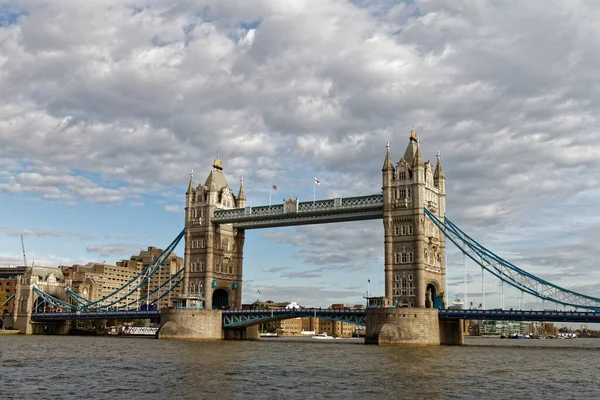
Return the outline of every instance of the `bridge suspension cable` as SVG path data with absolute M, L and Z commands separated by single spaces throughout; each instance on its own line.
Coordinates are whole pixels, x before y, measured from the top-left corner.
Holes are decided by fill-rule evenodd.
M 9 303 L 15 296 L 16 294 L 16 292 L 13 292 L 1 305 L 2 307 Z
M 101 307 L 109 307 L 116 304 L 125 299 L 138 290 L 144 283 L 148 282 L 153 275 L 157 272 L 167 259 L 183 237 L 185 230 L 182 230 L 178 236 L 171 243 L 152 263 L 120 288 L 100 299 L 85 305 L 84 308 L 89 308 L 99 303 Z M 108 300 L 131 285 L 139 282 L 133 289 L 129 289 L 124 295 L 114 300 Z M 108 304 L 103 302 L 108 301 Z
M 168 280 L 163 283 L 158 287 L 147 294 L 148 298 L 166 287 L 166 286 L 170 285 L 169 288 L 157 297 L 152 299 L 152 301 L 147 301 L 147 304 L 154 304 L 166 296 L 174 289 L 179 286 L 179 285 L 183 280 L 182 274 L 184 270 L 184 267 L 176 273 L 171 276 Z M 125 304 L 127 307 L 137 303 L 138 301 L 137 299 Z
M 550 301 L 567 306 L 590 309 L 596 311 L 600 311 L 600 298 L 589 296 L 555 285 L 524 270 L 505 260 L 489 250 L 469 236 L 449 220 L 446 216 L 443 221 L 424 207 L 425 213 L 445 236 L 458 247 L 460 251 L 492 275 L 514 287 L 523 293 L 527 293 L 540 299 Z
M 171 254 L 174 249 L 184 236 L 185 230 L 182 230 L 166 249 L 150 264 L 134 277 L 122 286 L 111 293 L 95 301 L 87 299 L 69 289 L 66 291 L 69 297 L 74 300 L 76 304 L 65 302 L 46 293 L 41 290 L 34 285 L 33 290 L 37 294 L 50 304 L 56 306 L 61 306 L 73 310 L 97 311 L 108 308 L 126 299 L 139 289 L 144 283 L 149 283 L 150 279 L 162 266 Z M 162 285 L 151 293 L 154 293 L 162 288 L 167 284 L 173 282 L 173 278 L 179 275 L 183 270 L 183 268 Z M 178 282 L 171 287 L 167 292 L 154 301 L 157 301 L 169 293 L 173 289 L 179 285 L 183 279 L 182 277 Z M 123 291 L 127 292 L 116 299 L 113 298 Z M 135 304 L 136 301 L 127 304 Z M 135 286 L 131 289 L 132 284 Z

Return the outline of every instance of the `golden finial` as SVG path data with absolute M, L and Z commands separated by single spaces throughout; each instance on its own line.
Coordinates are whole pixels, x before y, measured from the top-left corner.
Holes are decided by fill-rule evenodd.
M 213 167 L 214 168 L 221 170 L 223 169 L 222 164 L 219 157 L 219 154 L 218 154 L 216 159 L 214 160 Z
M 410 135 L 410 139 L 418 142 L 418 138 L 413 123 Z

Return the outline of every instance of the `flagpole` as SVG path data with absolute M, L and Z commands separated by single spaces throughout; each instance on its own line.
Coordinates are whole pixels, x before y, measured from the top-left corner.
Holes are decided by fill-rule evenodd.
M 317 180 L 313 179 L 313 206 L 316 202 L 316 181 Z
M 270 186 L 269 195 L 269 207 L 271 207 L 271 200 L 272 188 L 273 184 L 271 182 Z

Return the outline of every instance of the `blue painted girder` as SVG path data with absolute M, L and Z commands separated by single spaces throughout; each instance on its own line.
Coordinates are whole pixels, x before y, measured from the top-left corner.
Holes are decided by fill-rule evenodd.
M 366 326 L 366 312 L 363 310 L 343 310 L 321 309 L 316 308 L 298 309 L 292 309 L 262 310 L 229 310 L 223 311 L 223 327 L 244 327 L 267 322 L 302 317 L 312 317 L 349 323 L 361 326 Z

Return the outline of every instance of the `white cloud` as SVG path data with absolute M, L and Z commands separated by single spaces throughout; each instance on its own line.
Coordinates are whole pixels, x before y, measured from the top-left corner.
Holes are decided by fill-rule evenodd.
M 311 186 L 298 184 L 307 176 L 325 177 L 321 195 L 361 195 L 380 191 L 384 145 L 389 139 L 395 161 L 401 157 L 412 122 L 416 125 L 426 159 L 441 149 L 448 188 L 448 213 L 462 228 L 515 254 L 517 247 L 505 241 L 524 234 L 541 210 L 548 211 L 543 223 L 563 226 L 574 213 L 592 219 L 600 194 L 595 189 L 600 166 L 599 80 L 600 10 L 591 2 L 529 2 L 510 7 L 502 3 L 416 0 L 410 4 L 384 1 L 289 1 L 223 2 L 214 0 L 173 2 L 154 0 L 133 8 L 118 1 L 90 2 L 85 8 L 76 3 L 25 1 L 19 3 L 28 12 L 12 25 L 0 27 L 0 189 L 5 196 L 36 197 L 68 204 L 83 201 L 111 204 L 139 200 L 140 195 L 169 192 L 181 199 L 192 166 L 202 178 L 219 153 L 231 184 L 244 175 L 249 206 L 265 203 L 271 180 L 295 196 L 310 195 Z M 310 237 L 326 237 L 325 227 L 297 231 L 292 238 L 270 237 L 278 242 L 299 241 L 299 258 L 313 265 L 349 268 L 379 258 L 382 251 L 378 229 L 340 236 L 329 257 L 310 249 L 319 247 Z M 578 255 L 566 255 L 566 261 L 578 265 Z M 584 245 L 588 242 L 581 232 L 571 231 Z M 164 211 L 182 211 L 180 206 L 167 204 Z M 551 244 L 547 250 L 563 254 L 560 248 Z M 597 257 L 599 251 L 588 246 L 585 250 Z M 361 242 L 359 237 L 372 234 L 374 239 Z
M 69 232 L 65 232 L 53 230 L 49 230 L 36 228 L 24 229 L 14 229 L 10 227 L 4 226 L 0 226 L 0 231 L 2 231 L 8 236 L 14 237 L 15 236 L 21 236 L 52 237 L 56 238 L 61 237 L 77 237 L 86 240 L 92 239 L 93 237 L 85 234 Z
M 170 212 L 179 213 L 184 212 L 184 210 L 181 206 L 177 205 L 166 205 L 165 204 L 164 209 L 166 212 Z
M 89 245 L 85 248 L 87 253 L 97 254 L 100 256 L 118 256 L 128 258 L 138 250 L 139 252 L 139 246 L 128 244 L 113 243 L 115 244 Z

